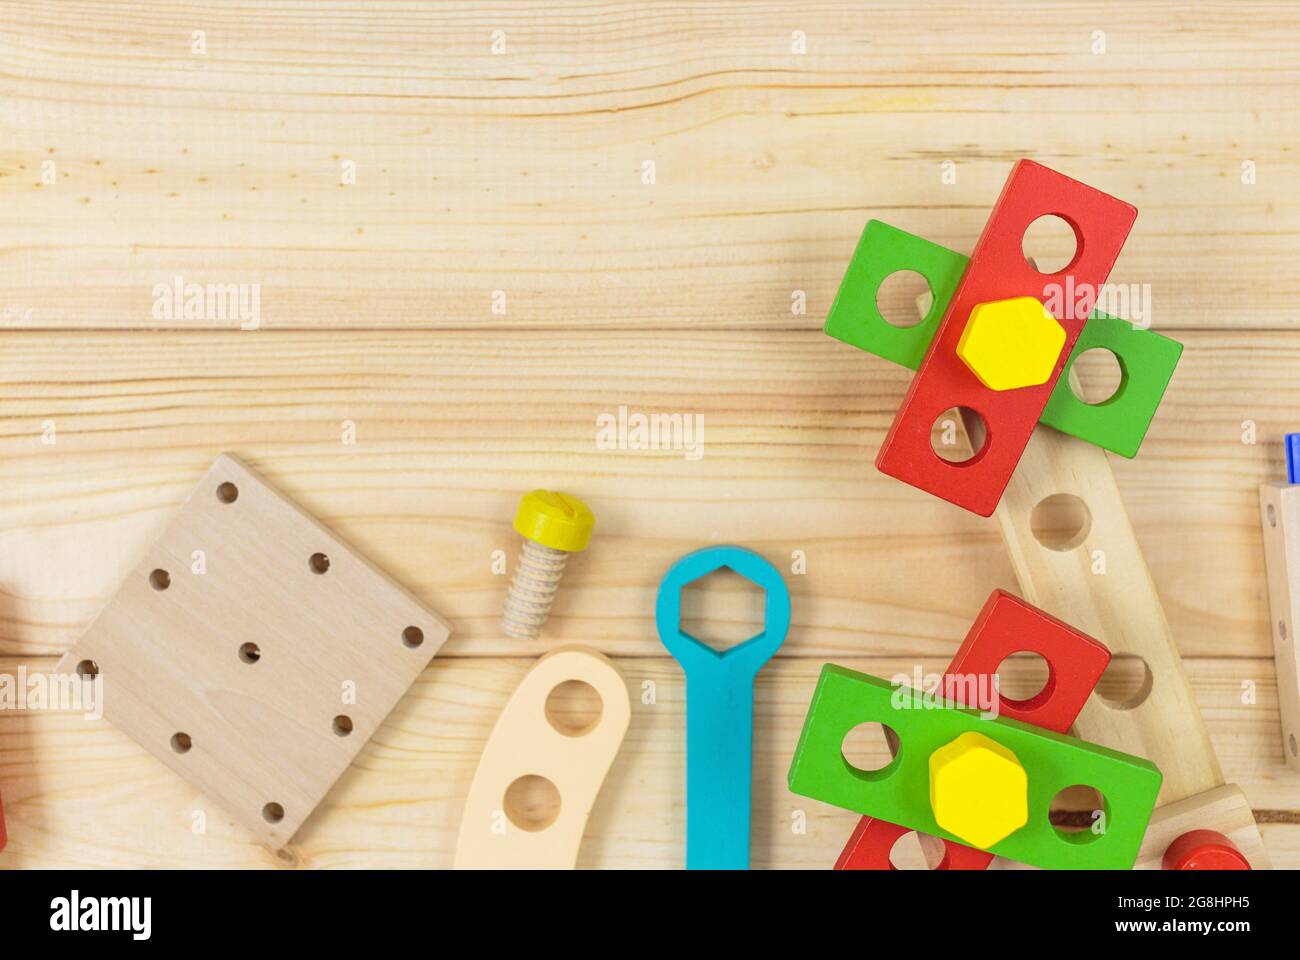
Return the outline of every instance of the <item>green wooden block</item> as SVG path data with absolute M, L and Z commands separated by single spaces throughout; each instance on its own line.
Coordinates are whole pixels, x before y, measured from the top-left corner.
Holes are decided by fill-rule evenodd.
M 1136 456 L 1184 349 L 1182 344 L 1148 329 L 1135 327 L 1127 321 L 1097 311 L 1092 314 L 1082 331 L 1040 419 L 1043 424 L 1128 458 Z M 1105 348 L 1115 355 L 1121 370 L 1120 385 L 1111 397 L 1097 404 L 1089 404 L 1079 398 L 1069 386 L 1070 369 L 1077 358 L 1093 348 Z
M 1014 752 L 1028 775 L 1029 822 L 988 849 L 996 855 L 1046 869 L 1129 869 L 1135 861 L 1162 781 L 1161 772 L 1148 761 L 1007 718 L 983 718 L 978 710 L 926 704 L 918 691 L 827 663 L 818 681 L 788 775 L 789 788 L 794 793 L 960 843 L 965 842 L 938 826 L 929 805 L 929 755 L 965 732 L 977 731 Z M 855 769 L 843 756 L 842 742 L 851 729 L 871 721 L 891 727 L 899 738 L 899 751 L 891 763 L 877 772 Z M 1050 802 L 1061 789 L 1076 785 L 1092 786 L 1104 797 L 1103 817 L 1090 829 L 1072 833 L 1058 831 L 1049 821 Z
M 863 350 L 914 370 L 918 368 L 965 268 L 968 258 L 878 220 L 871 220 L 864 229 L 828 315 L 824 330 L 828 335 Z M 876 299 L 877 291 L 886 277 L 901 270 L 912 270 L 925 277 L 933 296 L 932 306 L 920 323 L 910 327 L 902 327 L 889 323 L 880 313 Z
M 919 367 L 970 258 L 877 220 L 868 222 L 847 269 L 824 328 L 826 334 L 872 354 L 915 370 Z M 1180 357 L 1183 345 L 1148 329 L 1138 328 L 1124 320 L 1095 310 L 1075 346 L 1041 416 L 1041 423 L 1129 458 L 1136 456 Z M 933 295 L 932 306 L 920 324 L 906 328 L 894 326 L 881 316 L 876 303 L 876 291 L 887 276 L 899 270 L 914 270 L 926 278 Z M 1081 354 L 1097 347 L 1113 352 L 1121 368 L 1121 384 L 1114 395 L 1100 404 L 1089 404 L 1078 398 L 1068 384 L 1071 366 Z

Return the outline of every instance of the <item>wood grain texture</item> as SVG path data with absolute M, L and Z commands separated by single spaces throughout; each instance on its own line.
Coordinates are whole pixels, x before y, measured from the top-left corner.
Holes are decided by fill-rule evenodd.
M 871 462 L 906 383 L 902 372 L 812 332 L 654 334 L 537 332 L 525 339 L 464 332 L 450 338 L 395 332 L 10 334 L 0 335 L 0 638 L 8 654 L 59 654 L 76 640 L 218 452 L 232 450 L 456 626 L 448 654 L 538 655 L 557 642 L 583 642 L 616 656 L 661 654 L 651 619 L 657 581 L 677 557 L 706 543 L 735 542 L 754 547 L 789 574 L 796 549 L 807 555 L 807 575 L 790 577 L 795 623 L 782 655 L 950 655 L 990 590 L 1016 583 L 996 527 L 878 474 Z M 1300 333 L 1190 334 L 1184 361 L 1138 459 L 1111 463 L 1183 655 L 1271 656 L 1255 489 L 1282 469 L 1277 441 L 1299 403 Z M 584 497 L 598 516 L 594 545 L 571 560 L 542 640 L 528 644 L 506 638 L 498 627 L 508 575 L 493 573 L 494 550 L 514 559 L 519 539 L 509 526 L 520 492 L 543 484 Z M 698 414 L 704 419 L 703 455 L 599 448 L 595 420 L 620 408 Z M 758 623 L 759 611 L 738 591 L 713 612 L 717 619 Z M 1243 444 L 1241 423 L 1255 421 L 1258 444 Z
M 463 806 L 483 747 L 501 709 L 535 661 L 527 659 L 437 657 L 281 856 L 264 846 L 209 801 L 105 721 L 88 721 L 74 715 L 0 712 L 0 774 L 10 826 L 10 846 L 0 857 L 2 866 L 148 866 L 447 867 L 452 861 Z M 657 657 L 617 660 L 632 702 L 631 722 L 624 742 L 590 815 L 578 866 L 681 868 L 684 855 L 684 681 L 674 663 Z M 758 678 L 755 698 L 753 866 L 830 868 L 857 819 L 850 813 L 788 793 L 785 775 L 820 667 L 818 660 L 785 658 L 771 663 Z M 1277 710 L 1269 660 L 1188 660 L 1189 673 L 1227 776 L 1242 786 L 1260 818 L 1266 845 L 1277 867 L 1300 864 L 1300 828 L 1293 813 L 1294 781 L 1278 756 L 1261 754 L 1256 745 L 1275 734 Z M 943 659 L 842 659 L 845 666 L 886 677 L 914 670 L 942 672 Z M 1255 704 L 1241 703 L 1242 682 L 1257 682 Z M 1021 682 L 1023 669 L 1018 663 L 1006 672 L 1009 683 Z M 203 812 L 205 833 L 195 833 L 196 812 Z M 0 670 L 16 671 L 16 661 L 0 661 Z
M 595 6 L 485 0 L 466 6 L 321 0 L 308 4 L 215 4 L 151 0 L 130 4 L 7 1 L 0 6 L 0 195 L 14 239 L 0 259 L 0 303 L 7 323 L 27 327 L 151 327 L 152 287 L 179 275 L 195 283 L 260 283 L 262 321 L 268 327 L 697 326 L 817 328 L 829 305 L 858 233 L 871 215 L 968 253 L 1013 160 L 1026 154 L 1137 205 L 1142 213 L 1111 280 L 1149 285 L 1159 327 L 1294 327 L 1300 207 L 1293 202 L 1300 117 L 1294 97 L 1300 12 L 1289 4 L 1037 3 L 964 4 L 834 3 L 605 3 Z M 493 290 L 507 291 L 507 316 L 491 313 Z M 791 316 L 792 291 L 807 293 L 807 314 Z M 356 183 L 342 184 L 344 161 L 356 163 Z M 940 181 L 944 161 L 956 164 L 956 183 Z M 194 30 L 204 31 L 204 54 L 192 53 Z M 58 179 L 43 183 L 45 161 L 54 161 Z M 1242 183 L 1244 162 L 1255 164 L 1255 183 Z
M 455 625 L 455 635 L 281 858 L 106 722 L 0 710 L 0 784 L 12 833 L 0 866 L 449 866 L 467 786 L 495 717 L 535 657 L 561 642 L 585 642 L 615 657 L 633 696 L 633 724 L 591 818 L 579 865 L 680 866 L 683 836 L 680 688 L 652 628 L 653 591 L 672 560 L 708 542 L 754 546 L 786 572 L 802 550 L 790 640 L 758 683 L 753 864 L 829 867 L 854 823 L 851 813 L 805 806 L 807 833 L 794 834 L 785 768 L 822 657 L 884 674 L 920 661 L 940 671 L 991 588 L 1015 583 L 997 528 L 880 476 L 871 464 L 908 377 L 818 332 L 861 228 L 873 216 L 968 253 L 1013 160 L 1027 155 L 1136 204 L 1142 212 L 1111 279 L 1149 285 L 1152 323 L 1188 347 L 1139 459 L 1111 463 L 1226 776 L 1245 788 L 1276 866 L 1300 866 L 1298 783 L 1281 761 L 1255 488 L 1283 474 L 1278 441 L 1300 406 L 1298 154 L 1299 8 L 1279 3 L 1004 3 L 988 6 L 813 2 L 563 4 L 482 0 L 466 5 L 338 0 L 270 4 L 0 0 L 0 196 L 8 229 L 0 260 L 0 654 L 47 667 L 79 637 L 218 452 L 231 449 Z M 593 548 L 572 560 L 542 642 L 511 642 L 497 626 L 517 538 L 509 524 L 519 493 L 543 484 L 583 495 L 599 517 Z M 705 456 L 599 448 L 594 421 L 619 411 L 703 415 Z M 258 284 L 260 331 L 235 332 L 233 319 L 155 319 L 155 287 L 179 276 L 194 284 Z M 748 636 L 760 615 L 752 597 L 724 579 L 683 605 L 707 636 Z M 658 707 L 640 705 L 642 678 L 658 682 Z

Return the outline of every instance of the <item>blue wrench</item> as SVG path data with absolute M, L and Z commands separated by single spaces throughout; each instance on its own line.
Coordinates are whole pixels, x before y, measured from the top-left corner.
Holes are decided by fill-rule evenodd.
M 753 683 L 757 673 L 783 643 L 790 625 L 790 595 L 778 570 L 757 553 L 738 546 L 712 546 L 685 555 L 671 567 L 661 582 L 656 604 L 656 623 L 661 642 L 686 673 L 687 755 L 687 869 L 749 869 L 752 762 Z M 680 601 L 682 589 L 690 583 L 722 567 L 729 568 L 765 590 L 764 631 L 721 653 L 681 630 Z

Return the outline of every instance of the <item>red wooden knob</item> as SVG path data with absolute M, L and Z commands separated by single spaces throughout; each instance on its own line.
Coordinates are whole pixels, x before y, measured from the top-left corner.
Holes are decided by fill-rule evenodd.
M 1170 844 L 1163 857 L 1163 869 L 1168 870 L 1251 870 L 1250 864 L 1228 837 L 1213 830 L 1194 830 L 1180 836 Z

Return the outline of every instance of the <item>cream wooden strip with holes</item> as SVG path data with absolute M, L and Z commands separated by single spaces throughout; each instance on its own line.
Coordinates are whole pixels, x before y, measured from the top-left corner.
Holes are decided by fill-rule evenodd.
M 103 716 L 220 805 L 266 843 L 279 847 L 291 838 L 449 636 L 449 625 L 236 459 L 223 455 L 217 460 L 86 633 L 58 664 L 59 673 L 102 677 Z
M 1300 666 L 1297 661 L 1294 630 L 1300 629 L 1300 487 L 1282 480 L 1260 485 L 1260 505 L 1269 597 L 1281 720 L 1279 748 L 1292 771 L 1300 772 Z
M 568 645 L 544 655 L 526 675 L 499 716 L 478 763 L 461 818 L 454 861 L 457 869 L 572 869 L 575 865 L 590 811 L 622 742 L 630 719 L 629 697 L 622 678 L 611 662 L 589 648 Z M 573 725 L 547 706 L 549 698 L 570 681 L 587 685 L 601 703 L 592 720 Z M 554 791 L 548 808 L 531 810 L 524 801 L 529 781 L 541 779 Z
M 583 642 L 615 655 L 659 654 L 651 617 L 655 585 L 673 560 L 706 542 L 749 544 L 789 573 L 800 550 L 808 572 L 790 579 L 795 620 L 784 655 L 951 655 L 989 591 L 1016 583 L 996 527 L 879 474 L 871 463 L 907 385 L 908 373 L 814 332 L 656 334 L 606 331 L 589 333 L 537 332 L 525 339 L 493 333 L 115 333 L 0 333 L 0 652 L 62 653 L 80 636 L 219 451 L 232 450 L 458 627 L 448 653 L 537 656 L 558 642 Z M 1282 470 L 1276 443 L 1300 402 L 1300 334 L 1187 334 L 1188 350 L 1138 459 L 1114 461 L 1114 472 L 1183 653 L 1271 657 L 1256 487 Z M 544 481 L 590 501 L 599 521 L 591 548 L 572 559 L 542 640 L 528 645 L 503 637 L 499 625 L 508 577 L 493 563 L 496 550 L 513 562 L 520 541 L 509 525 L 521 494 Z M 640 451 L 597 444 L 597 417 L 617 417 L 621 406 L 630 413 L 680 413 L 704 418 L 702 457 L 683 450 Z M 711 600 L 710 619 L 747 627 L 762 616 L 740 589 Z M 1241 443 L 1247 419 L 1259 443 Z
M 536 660 L 438 657 L 417 680 L 280 857 L 237 823 L 227 812 L 107 723 L 66 714 L 0 710 L 0 781 L 11 836 L 0 867 L 153 866 L 450 867 L 466 798 L 494 722 Z M 684 845 L 684 692 L 681 672 L 669 657 L 617 659 L 633 707 L 627 735 L 592 809 L 578 858 L 579 867 L 681 867 Z M 857 820 L 853 814 L 788 793 L 787 769 L 821 665 L 819 659 L 775 659 L 760 675 L 756 689 L 752 863 L 757 867 L 830 868 Z M 1275 740 L 1278 714 L 1269 659 L 1185 660 L 1188 673 L 1228 778 L 1240 783 L 1261 818 L 1264 841 L 1276 867 L 1300 867 L 1300 822 L 1295 778 L 1266 746 Z M 846 666 L 882 677 L 944 670 L 948 658 L 835 658 Z M 1037 677 L 1030 663 L 1014 660 L 1002 671 L 1009 691 L 1023 690 Z M 590 717 L 589 703 L 574 691 L 553 706 L 574 724 Z M 1242 686 L 1256 683 L 1256 702 L 1242 703 Z M 4 660 L 0 673 L 13 674 L 24 661 Z M 24 662 L 31 669 L 49 670 L 53 660 Z M 883 762 L 883 737 L 868 743 Z M 1113 696 L 1121 693 L 1107 676 L 1102 687 Z
M 120 5 L 0 5 L 6 73 L 0 80 L 1 189 L 8 223 L 23 241 L 0 258 L 3 323 L 35 327 L 234 325 L 235 320 L 156 320 L 154 286 L 175 283 L 259 285 L 259 319 L 265 327 L 665 326 L 820 326 L 864 221 L 875 215 L 953 248 L 969 252 L 1013 160 L 1033 145 L 1036 158 L 1139 206 L 1142 215 L 1111 280 L 1146 285 L 1161 326 L 1295 327 L 1300 208 L 1294 201 L 1300 119 L 1291 98 L 1300 19 L 1292 6 L 1252 2 L 1178 12 L 1176 32 L 1166 4 L 1017 4 L 986 7 L 975 20 L 955 1 L 917 11 L 906 4 L 815 2 L 790 10 L 753 0 L 716 7 L 635 2 L 584 6 L 490 0 L 441 8 L 403 1 L 365 10 L 351 0 L 322 0 L 277 8 L 156 0 Z

